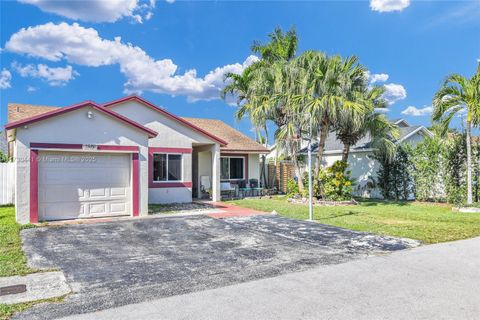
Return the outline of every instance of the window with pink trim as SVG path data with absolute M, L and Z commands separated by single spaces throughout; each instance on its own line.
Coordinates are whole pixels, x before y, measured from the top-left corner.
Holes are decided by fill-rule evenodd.
M 183 181 L 183 154 L 171 153 L 153 153 L 152 165 L 153 167 L 153 183 L 170 182 L 179 182 Z

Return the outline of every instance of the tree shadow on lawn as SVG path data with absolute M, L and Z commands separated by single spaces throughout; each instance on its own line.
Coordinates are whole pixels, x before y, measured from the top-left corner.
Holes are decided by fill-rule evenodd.
M 411 205 L 411 201 L 398 201 L 386 200 L 374 199 L 376 200 L 370 199 L 363 199 L 359 198 L 361 199 L 356 199 L 360 204 L 362 206 L 366 206 L 371 207 L 369 206 L 387 205 L 406 206 L 407 206 Z
M 358 215 L 362 213 L 363 212 L 357 211 L 359 212 L 349 211 L 349 212 L 337 214 L 335 215 L 331 215 L 320 219 L 322 220 L 326 220 L 333 219 L 346 216 Z

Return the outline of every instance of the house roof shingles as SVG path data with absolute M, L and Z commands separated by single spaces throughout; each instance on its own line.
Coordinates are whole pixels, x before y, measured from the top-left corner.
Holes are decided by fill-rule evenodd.
M 270 151 L 266 148 L 245 135 L 231 127 L 222 121 L 221 120 L 197 118 L 182 117 L 183 119 L 224 140 L 228 143 L 225 147 L 221 147 L 221 151 L 226 152 L 263 153 L 267 153 Z
M 330 133 L 327 137 L 325 144 L 325 151 L 341 151 L 344 146 L 342 142 L 337 139 L 335 133 Z M 371 146 L 371 139 L 370 135 L 366 135 L 358 141 L 355 145 L 350 148 L 352 151 L 356 150 L 369 149 Z M 397 140 L 402 140 L 410 134 L 418 129 L 423 126 L 409 126 L 407 127 L 398 127 L 399 132 L 399 136 Z M 318 147 L 318 143 L 314 143 L 312 146 L 312 151 L 316 152 Z M 307 152 L 307 148 L 303 148 L 300 152 L 302 154 Z
M 54 110 L 58 109 L 59 107 L 39 105 L 24 104 L 14 103 L 8 103 L 8 123 L 16 122 L 17 121 L 35 116 Z

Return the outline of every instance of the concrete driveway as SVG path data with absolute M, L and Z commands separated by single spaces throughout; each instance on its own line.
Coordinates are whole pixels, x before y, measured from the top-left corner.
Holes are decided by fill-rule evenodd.
M 135 220 L 84 225 L 77 225 L 28 229 L 22 231 L 25 252 L 32 267 L 43 268 L 59 268 L 64 272 L 73 292 L 63 303 L 39 305 L 14 317 L 20 319 L 50 319 L 100 310 L 208 289 L 212 289 L 263 278 L 268 278 L 295 271 L 300 271 L 320 265 L 338 264 L 362 257 L 381 254 L 417 246 L 417 241 L 378 236 L 307 222 L 292 220 L 277 216 L 258 216 L 238 218 L 216 219 L 203 216 Z

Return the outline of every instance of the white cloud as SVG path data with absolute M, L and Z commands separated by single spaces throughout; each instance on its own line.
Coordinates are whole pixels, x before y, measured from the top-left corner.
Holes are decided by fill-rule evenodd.
M 389 105 L 393 104 L 398 101 L 401 100 L 405 99 L 407 96 L 406 90 L 405 89 L 402 85 L 393 83 L 389 83 L 384 85 L 386 91 L 383 95 L 384 99 L 386 100 Z
M 410 0 L 370 0 L 370 8 L 374 11 L 380 12 L 384 12 L 401 11 L 406 8 L 410 5 Z
M 401 113 L 405 115 L 415 116 L 419 116 L 430 115 L 433 111 L 433 107 L 431 106 L 424 106 L 424 108 L 417 108 L 414 106 L 410 106 L 401 112 Z
M 4 68 L 0 73 L 0 89 L 6 89 L 11 88 L 11 79 L 12 77 L 10 71 Z
M 64 68 L 60 67 L 50 67 L 44 64 L 38 64 L 37 66 L 30 64 L 24 66 L 15 62 L 12 64 L 12 68 L 16 71 L 23 77 L 28 77 L 39 78 L 47 81 L 49 85 L 54 86 L 61 86 L 67 84 L 71 80 L 75 78 L 75 76 L 80 75 L 75 71 L 73 70 L 72 66 L 68 65 Z
M 387 113 L 391 110 L 388 108 L 375 108 L 375 112 L 378 113 Z
M 365 73 L 365 77 L 368 82 L 370 86 L 376 83 L 382 83 L 386 82 L 389 78 L 389 75 L 384 73 L 374 74 L 367 70 Z
M 28 86 L 27 88 L 27 92 L 31 93 L 36 91 L 37 89 L 37 88 L 32 86 Z
M 114 22 L 124 17 L 130 17 L 134 22 L 143 23 L 143 16 L 147 21 L 152 15 L 151 11 L 155 6 L 155 1 L 135 0 L 96 0 L 80 1 L 76 0 L 70 1 L 46 0 L 17 0 L 23 3 L 34 5 L 38 7 L 43 11 L 56 14 L 71 19 L 92 22 Z
M 22 29 L 12 35 L 5 45 L 5 49 L 12 52 L 20 53 L 53 61 L 65 60 L 72 64 L 95 67 L 118 64 L 122 73 L 126 76 L 127 80 L 124 92 L 129 93 L 147 91 L 168 94 L 174 96 L 183 95 L 188 97 L 189 101 L 218 99 L 221 90 L 224 86 L 223 78 L 226 72 L 240 73 L 249 65 L 259 59 L 254 56 L 250 56 L 242 63 L 229 64 L 215 69 L 203 77 L 198 77 L 195 69 L 188 70 L 182 74 L 177 74 L 177 65 L 170 59 L 155 60 L 140 48 L 129 43 L 122 43 L 120 36 L 112 40 L 102 39 L 94 28 L 85 28 L 75 23 L 71 24 L 63 23 L 58 24 L 48 23 L 46 24 Z
M 389 75 L 387 74 L 382 73 L 380 74 L 373 74 L 369 75 L 369 79 L 371 84 L 379 82 L 385 82 L 389 79 Z

